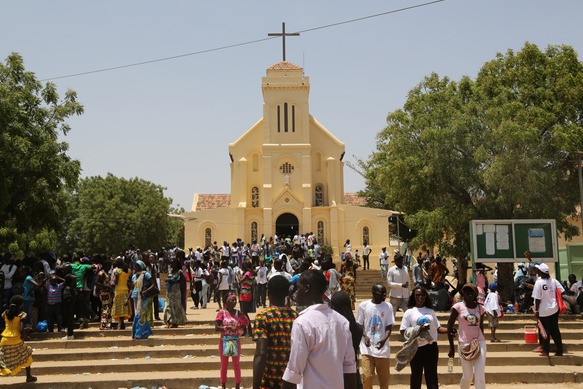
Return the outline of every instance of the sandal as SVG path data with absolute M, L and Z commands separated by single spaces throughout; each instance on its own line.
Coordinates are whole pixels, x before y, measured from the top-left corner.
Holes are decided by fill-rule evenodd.
M 496 338 L 492 339 L 491 338 L 491 342 L 496 343 L 502 342 L 498 339 Z
M 537 353 L 541 353 L 543 351 L 541 346 L 538 347 L 533 350 L 533 352 Z
M 549 355 L 548 353 L 542 352 L 538 354 L 540 355 L 538 356 L 548 357 Z

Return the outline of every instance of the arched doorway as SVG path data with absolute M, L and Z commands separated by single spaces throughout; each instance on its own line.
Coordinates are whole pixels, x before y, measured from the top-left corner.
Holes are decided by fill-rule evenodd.
M 277 218 L 275 227 L 276 235 L 279 237 L 293 236 L 299 233 L 299 222 L 296 216 L 290 213 L 284 213 Z

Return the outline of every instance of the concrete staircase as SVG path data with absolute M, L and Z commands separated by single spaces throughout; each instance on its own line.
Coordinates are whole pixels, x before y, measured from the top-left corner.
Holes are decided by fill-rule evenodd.
M 59 334 L 35 334 L 35 340 L 28 342 L 34 349 L 33 373 L 40 378 L 34 387 L 39 389 L 52 388 L 129 388 L 137 386 L 149 388 L 165 386 L 169 388 L 198 388 L 201 384 L 218 385 L 219 360 L 217 351 L 218 337 L 214 334 L 212 320 L 176 329 L 155 328 L 155 333 L 150 339 L 139 341 L 131 340 L 128 331 L 117 331 L 101 332 L 93 327 L 76 333 L 76 339 L 71 341 L 61 340 Z M 507 315 L 502 322 L 497 336 L 504 342 L 488 344 L 487 383 L 554 383 L 583 382 L 583 338 L 581 330 L 582 322 L 579 317 L 561 317 L 561 327 L 566 353 L 563 357 L 541 357 L 531 351 L 537 346 L 524 343 L 524 325 L 533 323 L 531 317 L 519 315 Z M 441 384 L 456 384 L 459 380 L 462 368 L 456 363 L 453 373 L 447 373 L 447 341 L 444 337 L 439 339 L 440 351 L 439 375 Z M 244 388 L 251 385 L 254 345 L 251 340 L 243 339 L 241 364 Z M 391 369 L 391 385 L 407 385 L 409 378 L 409 368 L 398 373 Z M 24 383 L 24 376 L 0 378 L 1 385 L 16 388 L 31 387 Z M 397 329 L 390 338 L 393 356 L 400 348 L 401 342 Z M 440 313 L 439 318 L 442 323 L 446 322 L 448 314 Z M 233 382 L 231 373 L 229 383 Z
M 33 334 L 33 340 L 27 343 L 34 348 L 33 374 L 39 378 L 35 385 L 26 384 L 24 374 L 14 377 L 0 377 L 0 385 L 11 388 L 60 389 L 101 389 L 142 387 L 157 388 L 164 386 L 169 389 L 197 388 L 201 385 L 218 386 L 219 365 L 218 348 L 218 335 L 214 333 L 214 318 L 216 306 L 212 302 L 206 310 L 188 310 L 189 323 L 183 327 L 175 329 L 165 329 L 160 322 L 156 323 L 153 336 L 146 340 L 132 340 L 128 330 L 99 331 L 96 323 L 92 323 L 89 329 L 76 331 L 74 340 L 68 341 L 60 339 L 62 334 Z M 560 316 L 560 325 L 566 354 L 562 357 L 541 357 L 531 351 L 538 345 L 525 343 L 524 326 L 535 324 L 531 315 L 506 315 L 497 333 L 502 343 L 488 343 L 486 377 L 488 384 L 547 383 L 560 387 L 583 381 L 583 321 L 579 315 Z M 439 376 L 440 384 L 453 385 L 458 384 L 461 374 L 461 367 L 457 361 L 453 373 L 447 373 L 447 338 L 441 334 L 438 342 L 440 351 Z M 244 388 L 250 388 L 252 377 L 252 363 L 255 346 L 251 340 L 243 338 L 241 364 Z M 358 272 L 359 301 L 369 298 L 371 285 L 381 278 L 377 270 Z M 400 373 L 391 368 L 391 386 L 401 388 L 408 387 L 410 371 L 407 367 Z M 402 347 L 397 324 L 390 339 L 392 356 Z M 441 324 L 446 324 L 449 313 L 437 313 Z M 233 372 L 229 370 L 228 388 L 234 386 Z M 397 313 L 398 325 L 403 313 Z

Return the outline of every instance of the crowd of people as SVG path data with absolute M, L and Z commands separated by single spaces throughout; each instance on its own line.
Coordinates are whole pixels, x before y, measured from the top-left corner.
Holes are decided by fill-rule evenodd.
M 458 340 L 457 352 L 462 362 L 461 388 L 468 388 L 473 381 L 477 389 L 485 388 L 486 343 L 483 328 L 486 317 L 489 322 L 492 342 L 499 342 L 495 330 L 504 309 L 497 292 L 496 282 L 488 283 L 486 266 L 478 266 L 472 281 L 454 288 L 446 279 L 449 271 L 444 258 L 421 253 L 416 257 L 395 250 L 391 259 L 384 246 L 379 255 L 380 270 L 385 282 L 374 284 L 370 298 L 356 306 L 356 281 L 362 258 L 347 239 L 337 267 L 331 255 L 323 253 L 312 233 L 291 237 L 254 240 L 247 244 L 240 240 L 220 246 L 215 242 L 204 248 L 155 252 L 131 249 L 113 259 L 103 255 L 86 256 L 80 253 L 65 255 L 59 258 L 48 255 L 35 260 L 15 261 L 8 252 L 1 257 L 0 280 L 2 305 L 0 375 L 14 375 L 24 367 L 29 382 L 37 379 L 31 375 L 32 351 L 25 344 L 30 332 L 35 330 L 60 331 L 66 340 L 74 339 L 74 329 L 87 327 L 90 320 L 98 321 L 100 330 L 123 329 L 131 322 L 131 338 L 144 340 L 151 335 L 154 321 L 161 321 L 168 329 L 184 325 L 189 297 L 192 301 L 191 309 L 206 309 L 209 301 L 218 303 L 214 329 L 219 333 L 220 383 L 226 388 L 229 358 L 232 362 L 236 386 L 240 386 L 240 337 L 252 338 L 257 344 L 253 365 L 253 388 L 327 387 L 370 388 L 376 374 L 381 388 L 388 388 L 390 369 L 390 338 L 397 310 L 403 312 L 399 329 L 405 343 L 396 355 L 397 371 L 409 365 L 411 370 L 410 387 L 421 388 L 423 373 L 428 389 L 438 388 L 438 334 L 446 334 L 450 345 L 449 358 L 455 355 L 454 339 Z M 582 303 L 583 281 L 570 280 L 573 286 L 568 290 L 550 277 L 548 265 L 538 263 L 527 273 L 520 265 L 515 277 L 519 302 L 531 298 L 531 308 L 542 329 L 539 352 L 543 355 L 549 355 L 551 337 L 556 345 L 556 356 L 563 353 L 558 321 L 559 290 L 574 306 Z M 363 270 L 370 270 L 371 249 L 365 241 L 362 253 Z M 451 309 L 446 327 L 440 324 L 434 311 Z M 160 296 L 161 279 L 165 279 L 166 295 Z M 250 320 L 250 312 L 257 312 L 254 320 Z M 458 292 L 459 302 L 452 298 Z

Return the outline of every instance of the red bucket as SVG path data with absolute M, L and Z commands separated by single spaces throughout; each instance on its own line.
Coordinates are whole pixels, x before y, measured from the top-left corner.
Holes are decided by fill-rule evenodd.
M 530 344 L 534 344 L 538 343 L 538 334 L 537 329 L 535 325 L 525 325 L 524 329 L 525 343 Z

